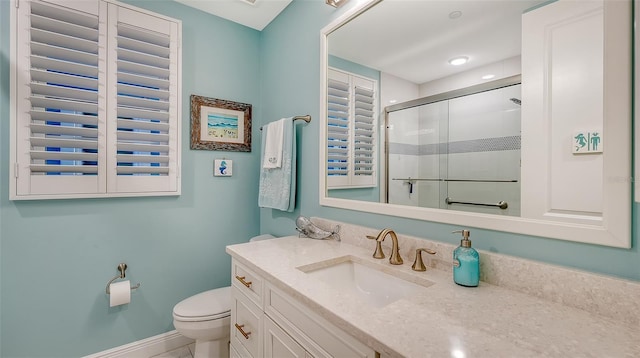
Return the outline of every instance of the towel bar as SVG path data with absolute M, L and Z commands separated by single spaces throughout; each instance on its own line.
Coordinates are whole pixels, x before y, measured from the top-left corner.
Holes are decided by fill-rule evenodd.
M 306 123 L 310 123 L 311 119 L 311 116 L 309 115 L 305 115 L 301 116 L 297 116 L 293 117 L 292 121 L 301 120 L 302 120 L 306 122 Z M 261 125 L 260 130 L 264 129 L 263 128 Z
M 479 206 L 496 207 L 501 209 L 504 210 L 508 208 L 508 203 L 504 201 L 499 201 L 499 202 L 495 204 L 489 203 L 481 203 L 467 202 L 455 201 L 448 197 L 445 199 L 445 203 L 449 205 L 454 204 L 474 205 Z
M 407 178 L 393 178 L 390 180 L 407 181 L 430 181 L 453 182 L 476 182 L 499 183 L 516 183 L 519 181 L 515 179 L 513 180 L 502 180 L 480 179 L 452 179 L 430 178 L 413 178 L 409 177 Z

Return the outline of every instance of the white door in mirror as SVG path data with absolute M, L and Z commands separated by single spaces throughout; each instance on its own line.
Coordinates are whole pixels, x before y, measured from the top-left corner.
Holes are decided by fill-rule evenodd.
M 631 155 L 631 57 L 629 45 L 632 28 L 630 21 L 631 1 L 559 1 L 523 14 L 522 73 L 522 217 L 526 218 L 590 226 L 575 237 L 578 241 L 622 247 L 630 247 Z M 607 148 L 603 151 L 603 143 L 608 137 Z

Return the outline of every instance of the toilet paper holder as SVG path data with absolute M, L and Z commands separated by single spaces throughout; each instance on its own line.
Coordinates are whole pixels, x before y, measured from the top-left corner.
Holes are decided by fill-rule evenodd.
M 120 263 L 117 268 L 120 273 L 120 274 L 115 276 L 110 280 L 108 282 L 106 286 L 106 294 L 110 294 L 110 286 L 112 282 L 118 279 L 124 279 L 126 276 L 125 270 L 126 272 L 127 267 L 126 263 Z M 140 287 L 140 283 L 135 284 L 137 285 L 131 287 L 132 291 Z

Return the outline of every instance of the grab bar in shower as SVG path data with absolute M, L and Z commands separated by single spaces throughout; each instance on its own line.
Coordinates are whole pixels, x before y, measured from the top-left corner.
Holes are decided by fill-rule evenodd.
M 495 204 L 489 203 L 481 203 L 467 202 L 455 201 L 448 197 L 445 199 L 445 203 L 449 205 L 454 204 L 472 205 L 481 206 L 493 207 L 497 207 L 503 210 L 508 208 L 508 203 L 504 201 L 499 201 L 499 202 Z
M 392 178 L 392 180 L 409 181 L 431 181 L 454 182 L 484 182 L 505 183 L 517 183 L 519 180 L 501 180 L 467 179 L 453 179 L 431 178 L 412 178 Z

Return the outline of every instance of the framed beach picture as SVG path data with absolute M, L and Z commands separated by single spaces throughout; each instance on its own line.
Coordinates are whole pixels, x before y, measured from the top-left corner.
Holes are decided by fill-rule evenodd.
M 247 152 L 251 152 L 251 105 L 242 103 L 194 95 L 191 95 L 191 149 L 235 151 Z

